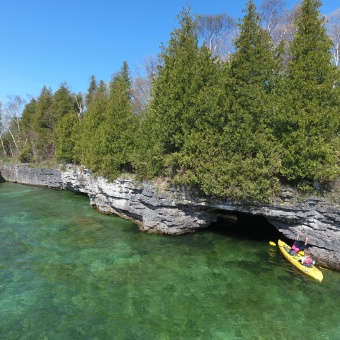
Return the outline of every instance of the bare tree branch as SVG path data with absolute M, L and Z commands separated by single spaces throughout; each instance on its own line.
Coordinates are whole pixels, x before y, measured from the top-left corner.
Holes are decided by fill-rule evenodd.
M 328 22 L 327 26 L 329 34 L 333 42 L 333 59 L 336 66 L 339 66 L 340 58 L 340 8 L 337 9 L 337 10 L 330 14 L 328 18 Z
M 133 104 L 133 108 L 136 115 L 143 115 L 150 100 L 153 79 L 157 75 L 159 62 L 158 58 L 150 56 L 144 59 L 144 64 L 136 69 L 137 76 L 134 78 L 133 87 L 133 94 L 132 98 Z
M 260 8 L 260 13 L 263 21 L 270 35 L 271 34 L 272 34 L 275 29 L 283 22 L 284 12 L 284 8 L 286 4 L 286 0 L 265 0 L 262 4 Z
M 225 13 L 226 14 L 212 15 L 199 15 L 196 20 L 196 26 L 198 37 L 202 39 L 204 43 L 209 49 L 213 55 L 218 57 L 222 60 L 227 60 L 230 54 L 231 54 L 233 37 L 234 39 L 237 27 L 236 22 L 233 18 Z
M 74 95 L 75 101 L 76 101 L 77 109 L 77 113 L 78 119 L 79 119 L 83 116 L 85 104 L 85 95 L 81 92 L 77 94 L 79 95 Z
M 1 110 L 1 121 L 0 128 L 1 140 L 4 151 L 6 153 L 4 146 L 3 140 L 3 136 L 7 133 L 9 133 L 14 144 L 16 150 L 19 151 L 19 148 L 17 140 L 20 136 L 20 119 L 22 111 L 26 103 L 20 96 L 7 96 L 8 101 L 4 104 L 2 103 L 0 108 Z M 9 145 L 11 151 L 13 157 L 14 154 L 11 145 Z

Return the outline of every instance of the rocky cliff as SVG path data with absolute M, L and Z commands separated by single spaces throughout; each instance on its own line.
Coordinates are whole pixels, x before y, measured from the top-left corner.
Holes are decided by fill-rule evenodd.
M 318 263 L 332 268 L 340 270 L 340 206 L 328 200 L 318 197 L 300 197 L 293 189 L 286 189 L 271 204 L 260 204 L 224 199 L 218 199 L 211 197 L 202 197 L 182 188 L 174 188 L 167 181 L 151 182 L 138 182 L 131 178 L 119 178 L 111 183 L 101 176 L 95 176 L 86 168 L 69 165 L 62 169 L 53 168 L 48 170 L 33 168 L 26 164 L 14 165 L 0 164 L 0 177 L 7 181 L 43 186 L 59 189 L 66 189 L 87 194 L 91 205 L 104 213 L 113 214 L 132 220 L 137 223 L 142 231 L 170 234 L 180 234 L 206 227 L 217 219 L 218 215 L 222 213 L 243 213 L 263 216 L 285 236 L 293 240 L 298 230 L 308 234 L 312 252 Z

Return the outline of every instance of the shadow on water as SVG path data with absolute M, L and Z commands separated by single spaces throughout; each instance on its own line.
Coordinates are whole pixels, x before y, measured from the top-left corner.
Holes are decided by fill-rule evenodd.
M 276 243 L 279 238 L 287 242 L 287 238 L 282 235 L 274 226 L 267 221 L 265 217 L 261 216 L 254 215 L 241 213 L 235 213 L 233 214 L 220 214 L 216 222 L 212 223 L 205 231 L 207 231 L 221 235 L 232 237 L 239 240 L 247 240 L 259 242 L 266 242 L 273 241 Z

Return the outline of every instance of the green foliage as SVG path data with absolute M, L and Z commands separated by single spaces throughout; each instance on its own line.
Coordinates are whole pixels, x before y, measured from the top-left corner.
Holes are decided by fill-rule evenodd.
M 132 156 L 134 148 L 134 134 L 136 130 L 136 126 L 137 120 L 132 111 L 131 98 L 131 83 L 129 75 L 128 65 L 124 61 L 121 71 L 113 77 L 110 87 L 110 92 L 105 112 L 104 119 L 100 127 L 101 132 L 100 139 L 100 144 L 104 152 L 102 155 L 100 172 L 108 178 L 114 178 L 124 171 L 132 171 Z
M 89 167 L 92 171 L 97 172 L 100 170 L 101 156 L 104 151 L 101 147 L 100 140 L 101 131 L 99 128 L 104 120 L 104 114 L 106 110 L 107 102 L 107 89 L 105 84 L 102 81 L 94 93 L 94 97 L 83 116 L 82 120 L 80 121 L 80 125 L 75 147 L 75 156 L 79 159 L 81 163 Z
M 180 166 L 173 155 L 179 154 L 178 160 L 187 154 L 188 150 L 186 143 L 196 138 L 197 133 L 204 128 L 204 121 L 210 120 L 214 122 L 213 115 L 219 115 L 220 109 L 215 113 L 209 111 L 209 105 L 206 101 L 214 102 L 219 95 L 210 89 L 210 97 L 206 95 L 208 88 L 215 86 L 215 78 L 218 74 L 218 66 L 210 57 L 209 52 L 204 48 L 199 50 L 194 23 L 188 12 L 182 12 L 180 19 L 181 28 L 174 31 L 171 36 L 168 47 L 163 47 L 161 58 L 163 62 L 159 69 L 153 85 L 152 99 L 145 119 L 142 126 L 143 136 L 147 138 L 143 145 L 142 155 L 147 164 L 147 173 L 152 174 L 167 174 L 168 171 L 173 172 Z
M 278 188 L 278 181 L 276 177 L 280 166 L 279 149 L 272 130 L 273 121 L 275 117 L 274 112 L 275 94 L 278 90 L 279 65 L 272 42 L 267 32 L 262 29 L 260 19 L 253 2 L 249 1 L 247 5 L 247 11 L 239 26 L 240 32 L 235 44 L 236 50 L 230 62 L 229 78 L 227 82 L 227 88 L 230 98 L 228 121 L 224 129 L 223 148 L 225 148 L 225 159 L 219 166 L 225 189 L 219 182 L 218 187 L 222 195 L 224 190 L 231 196 L 247 198 L 265 199 L 273 195 Z
M 300 16 L 296 20 L 296 33 L 287 51 L 283 42 L 275 50 L 269 35 L 262 27 L 254 2 L 249 0 L 239 27 L 239 33 L 235 42 L 235 51 L 227 62 L 217 61 L 205 46 L 199 46 L 195 25 L 188 8 L 178 15 L 180 27 L 172 31 L 168 45 L 162 47 L 158 72 L 154 73 L 151 99 L 144 115 L 134 116 L 132 104 L 133 96 L 128 66 L 125 61 L 108 85 L 91 77 L 87 95 L 75 96 L 64 83 L 54 94 L 44 86 L 39 97 L 30 101 L 23 111 L 19 129 L 13 129 L 21 137 L 16 139 L 21 142 L 19 160 L 49 162 L 54 156 L 58 161 L 79 163 L 111 180 L 124 172 L 135 171 L 142 178 L 169 176 L 173 183 L 199 189 L 203 194 L 250 200 L 268 200 L 278 192 L 281 180 L 293 180 L 301 191 L 312 192 L 315 181 L 325 184 L 339 175 L 340 140 L 339 136 L 340 80 L 339 73 L 332 64 L 330 52 L 331 42 L 326 33 L 323 19 L 319 13 L 320 2 L 316 0 L 303 0 Z M 12 137 L 8 131 L 1 134 L 6 154 L 11 154 Z M 84 102 L 85 112 L 78 104 Z
M 28 143 L 26 143 L 23 148 L 21 148 L 18 158 L 21 163 L 29 163 L 34 161 L 32 146 Z
M 76 105 L 75 100 L 75 96 L 71 94 L 69 89 L 66 84 L 62 84 L 59 88 L 53 95 L 53 99 L 51 105 L 49 120 L 50 125 L 52 130 L 54 130 L 56 126 L 63 117 L 71 111 L 75 111 Z
M 20 126 L 21 126 L 21 131 L 23 138 L 23 140 L 32 140 L 35 133 L 35 116 L 37 108 L 37 102 L 35 99 L 31 99 L 31 100 L 25 107 L 22 114 Z
M 325 22 L 318 9 L 321 5 L 320 1 L 314 0 L 303 0 L 301 14 L 296 21 L 296 35 L 290 46 L 291 60 L 289 64 L 288 76 L 286 78 L 280 118 L 276 126 L 279 139 L 282 141 L 284 153 L 283 164 L 281 171 L 282 175 L 291 180 L 298 179 L 306 179 L 324 182 L 332 179 L 339 175 L 339 157 L 336 146 L 337 134 L 339 130 L 339 105 L 338 88 L 334 86 L 338 76 L 335 66 L 332 64 L 330 51 L 332 43 L 326 33 Z
M 26 159 L 28 154 L 30 161 L 35 161 L 39 162 L 53 158 L 57 136 L 55 131 L 58 123 L 63 120 L 63 117 L 71 111 L 75 113 L 76 107 L 75 96 L 71 93 L 66 84 L 62 84 L 58 90 L 53 95 L 51 89 L 44 87 L 41 91 L 40 96 L 36 99 L 32 99 L 25 107 L 22 114 L 20 125 L 21 129 L 20 133 L 21 135 L 22 147 L 21 158 Z
M 64 115 L 57 124 L 55 132 L 56 136 L 55 149 L 55 155 L 56 159 L 62 161 L 66 163 L 74 163 L 74 152 L 76 141 L 77 134 L 76 134 L 79 122 L 78 117 L 75 111 L 71 110 L 68 114 Z
M 3 133 L 1 137 L 1 147 L 3 148 L 3 152 L 5 156 L 15 157 L 14 156 L 13 148 L 12 144 L 13 144 L 12 138 L 9 132 L 8 131 L 4 133 Z
M 88 90 L 86 96 L 86 104 L 87 108 L 91 104 L 96 92 L 97 88 L 97 82 L 94 75 L 92 75 L 90 79 L 90 82 Z
M 179 151 L 183 146 L 185 139 L 185 129 L 191 126 L 193 118 L 190 118 L 189 108 L 195 104 L 195 97 L 193 97 L 197 92 L 199 86 L 201 86 L 199 79 L 201 76 L 196 68 L 196 64 L 199 52 L 197 44 L 197 37 L 195 31 L 194 24 L 187 12 L 183 13 L 180 21 L 181 29 L 177 29 L 172 33 L 168 48 L 163 47 L 161 58 L 163 61 L 163 65 L 159 67 L 158 77 L 156 78 L 153 89 L 153 97 L 148 114 L 152 116 L 153 124 L 157 125 L 156 132 L 156 143 L 161 144 L 156 147 L 156 151 L 160 147 L 163 151 L 162 153 L 166 155 Z
M 270 94 L 276 85 L 278 66 L 269 36 L 262 30 L 254 5 L 250 1 L 247 13 L 240 28 L 241 32 L 236 44 L 237 50 L 230 65 L 223 66 L 216 62 L 205 47 L 199 48 L 194 25 L 188 11 L 181 14 L 180 22 L 181 28 L 173 32 L 168 47 L 163 49 L 161 56 L 163 61 L 154 84 L 153 96 L 148 113 L 142 127 L 147 139 L 143 146 L 147 152 L 142 153 L 145 160 L 148 175 L 166 175 L 172 177 L 175 183 L 198 187 L 207 195 L 230 196 L 241 198 L 266 199 L 278 189 L 278 181 L 274 176 L 278 169 L 280 161 L 275 151 L 275 144 L 268 122 L 270 114 Z
M 129 75 L 128 65 L 124 61 L 121 71 L 114 75 L 110 84 L 108 94 L 103 83 L 100 84 L 91 95 L 91 100 L 81 123 L 81 131 L 77 150 L 80 150 L 80 155 L 81 162 L 93 171 L 102 175 L 110 179 L 114 178 L 124 171 L 131 171 L 134 149 L 135 137 L 135 133 L 137 126 L 137 119 L 133 113 L 131 103 L 131 83 Z
M 44 86 L 41 91 L 37 103 L 35 115 L 35 124 L 38 129 L 47 129 L 52 127 L 51 122 L 51 114 L 52 116 L 51 108 L 53 99 L 52 90 Z

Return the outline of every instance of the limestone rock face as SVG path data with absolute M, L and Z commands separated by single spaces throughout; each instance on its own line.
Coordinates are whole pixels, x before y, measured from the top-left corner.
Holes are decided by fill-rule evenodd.
M 26 164 L 7 164 L 5 165 L 0 163 L 0 180 L 2 177 L 5 181 L 16 182 L 25 184 L 50 187 L 51 188 L 62 188 L 61 170 L 52 168 L 47 170 L 38 168 L 33 168 Z
M 286 237 L 293 240 L 298 230 L 308 235 L 312 253 L 318 263 L 336 269 L 340 270 L 340 206 L 319 197 L 300 197 L 291 189 L 284 190 L 275 201 L 269 204 L 261 204 L 209 197 L 200 197 L 189 190 L 181 188 L 175 188 L 166 182 L 138 182 L 131 178 L 119 178 L 111 183 L 101 176 L 94 176 L 87 168 L 69 165 L 62 169 L 53 168 L 48 170 L 32 168 L 26 164 L 14 165 L 0 164 L 0 177 L 7 181 L 67 190 L 84 193 L 89 196 L 91 206 L 106 214 L 115 214 L 138 223 L 142 231 L 169 234 L 182 234 L 206 227 L 216 220 L 220 212 L 241 213 L 263 216 Z

